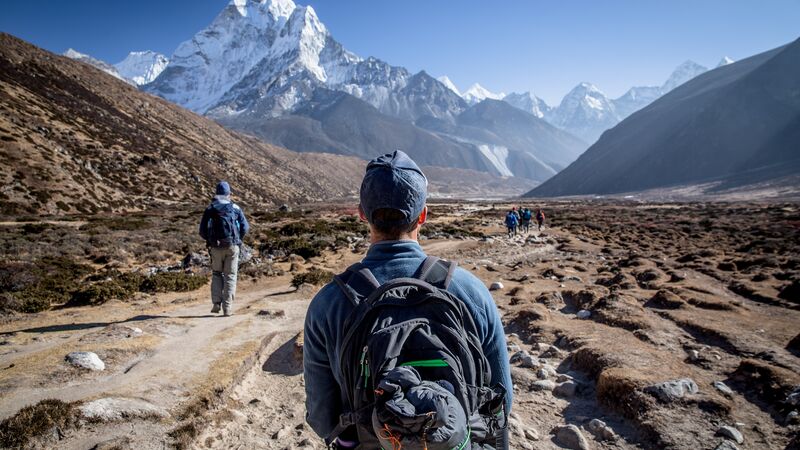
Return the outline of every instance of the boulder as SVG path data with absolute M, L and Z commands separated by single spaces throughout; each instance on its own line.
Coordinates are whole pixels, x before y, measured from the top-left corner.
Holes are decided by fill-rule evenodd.
M 721 393 L 727 397 L 732 397 L 734 393 L 733 392 L 724 382 L 720 381 L 714 381 L 712 384 L 714 388 L 715 388 Z
M 502 282 L 497 281 L 492 283 L 489 288 L 490 291 L 500 290 L 504 288 L 504 286 Z
M 203 254 L 194 252 L 190 252 L 185 256 L 181 262 L 181 267 L 184 269 L 195 267 L 202 267 L 210 265 L 210 260 L 208 254 Z
M 590 318 L 591 314 L 592 313 L 588 310 L 582 309 L 583 310 L 579 310 L 576 315 L 578 319 L 586 319 Z
M 544 364 L 537 372 L 537 377 L 541 379 L 548 379 L 557 376 L 557 372 L 555 368 L 548 364 Z
M 242 244 L 240 247 L 239 258 L 239 265 L 247 264 L 253 259 L 254 253 L 254 249 L 246 244 Z
M 66 361 L 75 366 L 95 371 L 103 371 L 105 368 L 105 363 L 100 359 L 98 355 L 92 352 L 72 352 L 65 356 Z
M 141 399 L 113 397 L 96 400 L 82 404 L 79 408 L 83 416 L 92 420 L 105 422 L 127 420 L 138 418 L 164 418 L 169 416 L 166 410 Z
M 646 387 L 644 391 L 658 398 L 664 402 L 672 402 L 681 399 L 687 395 L 699 392 L 697 385 L 691 378 L 685 378 L 684 379 L 672 380 Z
M 531 389 L 535 391 L 552 391 L 555 389 L 556 385 L 554 381 L 548 380 L 539 380 L 535 382 L 531 385 Z
M 566 448 L 574 450 L 590 450 L 589 443 L 583 435 L 578 427 L 572 424 L 560 427 L 555 430 L 555 440 L 557 444 Z
M 513 354 L 510 359 L 510 363 L 514 363 L 519 362 L 520 367 L 530 368 L 539 367 L 539 362 L 538 358 L 534 357 L 524 350 L 520 350 Z

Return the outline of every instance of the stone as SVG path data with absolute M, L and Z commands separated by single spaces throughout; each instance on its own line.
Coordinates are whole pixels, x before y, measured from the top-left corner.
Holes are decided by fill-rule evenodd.
M 125 436 L 123 437 L 113 438 L 98 443 L 91 447 L 91 450 L 114 450 L 131 448 L 130 444 L 132 443 L 131 437 Z
M 65 358 L 66 361 L 75 366 L 96 371 L 103 371 L 105 368 L 105 363 L 100 359 L 98 355 L 92 352 L 70 352 Z
M 595 418 L 590 421 L 586 426 L 589 431 L 600 440 L 616 440 L 616 434 L 606 423 L 599 419 Z
M 574 450 L 589 450 L 590 448 L 588 442 L 577 426 L 571 424 L 557 428 L 555 432 L 555 440 L 557 444 L 566 448 Z
M 787 426 L 788 425 L 800 424 L 800 412 L 799 414 L 796 410 L 788 413 L 785 421 L 786 421 Z
M 561 383 L 574 380 L 574 379 L 571 375 L 565 374 L 558 374 L 557 379 L 556 377 L 556 382 Z
M 253 258 L 255 253 L 253 248 L 245 244 L 241 244 L 240 247 L 239 259 L 238 262 L 240 266 L 249 263 Z
M 562 358 L 565 356 L 563 351 L 562 351 L 558 348 L 554 346 L 550 346 L 549 348 L 540 354 L 540 357 L 545 358 Z
M 554 381 L 544 379 L 546 380 L 539 380 L 535 382 L 531 385 L 531 389 L 535 391 L 552 391 L 555 389 L 556 385 Z
M 535 429 L 531 428 L 525 428 L 524 430 L 524 434 L 525 438 L 532 441 L 536 441 L 540 440 L 540 437 L 538 433 Z
M 578 311 L 576 315 L 578 319 L 586 319 L 590 318 L 591 314 L 591 312 L 587 310 L 583 309 L 579 311 Z
M 283 441 L 288 437 L 291 432 L 291 427 L 287 425 L 283 427 L 271 436 L 273 440 L 278 440 Z
M 713 449 L 715 450 L 739 450 L 739 448 L 732 442 L 728 440 L 725 440 L 722 442 Z
M 691 378 L 685 378 L 684 379 L 672 380 L 646 387 L 644 391 L 653 395 L 665 402 L 672 402 L 681 399 L 687 395 L 691 394 L 695 394 L 699 392 L 697 385 Z
M 82 404 L 79 409 L 83 416 L 89 419 L 96 421 L 108 422 L 115 421 L 125 421 L 133 419 L 164 418 L 169 416 L 168 412 L 163 408 L 141 399 L 118 397 L 110 397 L 96 400 Z
M 734 394 L 732 390 L 725 383 L 721 381 L 714 381 L 712 384 L 714 388 L 715 388 L 721 393 L 727 397 L 732 397 Z
M 291 207 L 287 204 L 283 204 L 279 207 L 279 211 L 282 212 L 291 212 Z
M 547 379 L 557 376 L 557 371 L 553 366 L 545 364 L 537 372 L 537 377 L 541 379 Z
M 302 264 L 306 262 L 305 258 L 299 255 L 293 253 L 288 256 L 288 261 L 292 263 L 295 263 Z
M 520 346 L 516 344 L 508 344 L 507 347 L 508 353 L 513 354 L 522 350 Z
M 551 345 L 550 344 L 542 343 L 536 343 L 534 347 L 536 350 L 540 352 L 544 352 L 550 349 Z
M 576 393 L 578 386 L 574 381 L 567 381 L 559 384 L 555 387 L 553 391 L 554 395 L 561 397 L 569 398 L 573 397 Z
M 499 282 L 494 282 L 490 285 L 489 290 L 491 291 L 500 290 L 504 288 L 504 287 L 503 283 L 498 281 Z
M 794 388 L 794 390 L 787 396 L 786 401 L 786 403 L 790 405 L 796 405 L 794 406 L 800 405 L 800 386 L 798 386 Z
M 538 358 L 534 357 L 524 350 L 520 350 L 512 355 L 509 362 L 513 363 L 520 362 L 520 367 L 529 368 L 539 367 L 539 362 Z
M 190 252 L 185 256 L 181 262 L 181 268 L 185 269 L 193 267 L 198 267 L 207 266 L 210 264 L 210 260 L 209 256 L 194 252 Z
M 689 353 L 689 357 L 690 361 L 696 361 L 700 360 L 700 354 L 698 350 L 691 350 Z
M 734 441 L 738 444 L 742 444 L 744 442 L 744 438 L 742 434 L 736 428 L 729 426 L 722 426 L 717 430 L 716 435 L 718 435 L 727 438 Z

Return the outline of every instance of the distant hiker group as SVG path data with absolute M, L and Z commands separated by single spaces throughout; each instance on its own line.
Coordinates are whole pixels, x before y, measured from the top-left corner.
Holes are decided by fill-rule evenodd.
M 531 221 L 534 216 L 530 209 L 519 207 L 520 208 L 514 207 L 505 215 L 505 222 L 508 232 L 508 237 L 516 236 L 519 228 L 521 227 L 521 232 L 528 233 L 529 231 Z M 538 231 L 541 231 L 543 225 L 545 220 L 545 215 L 542 209 L 538 209 L 535 215 L 535 218 L 538 225 Z

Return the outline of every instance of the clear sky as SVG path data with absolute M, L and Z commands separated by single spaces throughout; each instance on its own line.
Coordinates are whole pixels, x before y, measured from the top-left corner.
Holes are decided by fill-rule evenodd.
M 582 81 L 590 81 L 614 98 L 634 85 L 661 85 L 676 65 L 690 59 L 706 66 L 714 66 L 725 55 L 737 60 L 787 43 L 800 37 L 800 0 L 677 0 L 661 1 L 639 0 L 507 0 L 300 0 L 299 4 L 311 4 L 337 40 L 360 56 L 375 56 L 414 71 L 423 69 L 435 76 L 448 75 L 462 91 L 477 80 L 489 90 L 506 92 L 531 90 L 551 104 L 557 104 L 570 89 Z M 177 45 L 211 22 L 228 0 L 0 0 L 0 29 L 58 53 L 70 47 L 111 63 L 119 62 L 129 51 L 150 49 L 170 55 Z

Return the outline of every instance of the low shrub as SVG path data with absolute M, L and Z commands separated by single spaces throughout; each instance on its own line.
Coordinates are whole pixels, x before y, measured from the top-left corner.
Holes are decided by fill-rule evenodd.
M 53 399 L 45 399 L 34 405 L 26 406 L 14 415 L 0 422 L 0 446 L 4 448 L 28 448 L 28 444 L 34 439 L 48 435 L 52 435 L 55 427 L 62 430 L 77 426 L 80 416 L 75 404 Z
M 208 281 L 208 277 L 182 272 L 166 272 L 155 274 L 151 276 L 144 278 L 138 289 L 143 292 L 184 292 L 196 290 L 204 286 Z
M 305 283 L 316 285 L 323 285 L 333 280 L 334 275 L 332 272 L 317 268 L 313 268 L 306 272 L 305 272 L 294 275 L 291 282 L 292 286 L 297 287 Z

